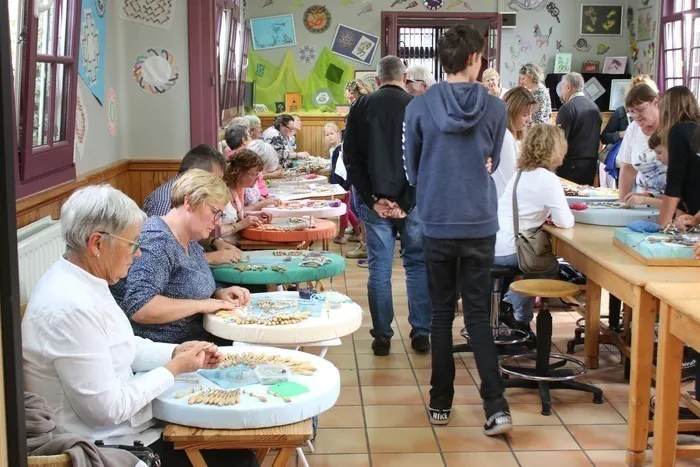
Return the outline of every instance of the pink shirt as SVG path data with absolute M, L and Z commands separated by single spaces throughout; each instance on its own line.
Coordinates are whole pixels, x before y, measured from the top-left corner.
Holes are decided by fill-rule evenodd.
M 266 198 L 269 194 L 269 190 L 267 184 L 263 178 L 262 173 L 258 177 L 257 181 L 257 185 L 261 196 Z

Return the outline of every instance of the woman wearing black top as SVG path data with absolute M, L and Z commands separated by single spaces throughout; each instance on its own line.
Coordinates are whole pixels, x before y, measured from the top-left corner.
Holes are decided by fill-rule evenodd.
M 695 97 L 687 87 L 681 86 L 676 86 L 667 90 L 660 99 L 660 128 L 661 144 L 668 148 L 668 160 L 667 183 L 658 222 L 662 226 L 672 221 L 677 209 L 689 214 L 697 214 L 700 210 L 700 187 L 697 182 L 700 178 L 700 159 L 697 155 L 697 151 L 693 150 L 693 138 L 700 120 L 700 114 Z

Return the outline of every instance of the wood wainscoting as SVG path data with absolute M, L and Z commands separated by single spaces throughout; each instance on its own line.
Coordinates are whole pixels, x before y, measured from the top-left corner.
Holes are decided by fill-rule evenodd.
M 311 155 L 315 156 L 328 158 L 329 156 L 323 128 L 326 123 L 331 122 L 336 123 L 341 130 L 345 128 L 345 115 L 330 113 L 328 114 L 314 114 L 308 115 L 300 114 L 302 121 L 302 128 L 297 137 L 297 150 L 300 152 L 307 152 Z M 276 115 L 274 114 L 259 114 L 261 120 L 263 131 L 273 125 Z
M 16 219 L 18 228 L 22 227 L 47 216 L 59 219 L 61 207 L 74 191 L 88 185 L 107 183 L 122 191 L 135 201 L 141 206 L 146 196 L 157 187 L 175 175 L 181 160 L 123 160 L 89 173 L 80 176 L 77 180 L 60 185 L 17 201 L 16 206 L 17 214 Z

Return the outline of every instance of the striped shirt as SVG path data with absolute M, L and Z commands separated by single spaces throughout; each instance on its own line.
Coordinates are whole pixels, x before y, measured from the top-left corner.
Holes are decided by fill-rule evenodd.
M 144 200 L 143 210 L 149 217 L 166 215 L 171 209 L 171 205 L 170 196 L 171 188 L 174 183 L 179 177 L 177 174 L 175 177 L 157 188 Z

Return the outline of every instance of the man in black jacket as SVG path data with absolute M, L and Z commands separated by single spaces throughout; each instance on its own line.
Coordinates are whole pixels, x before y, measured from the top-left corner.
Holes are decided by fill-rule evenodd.
M 557 171 L 557 175 L 572 182 L 585 185 L 593 185 L 599 164 L 598 159 L 598 151 L 602 120 L 602 116 L 596 104 L 583 92 L 584 80 L 581 74 L 573 72 L 564 76 L 562 80 L 561 93 L 562 100 L 566 103 L 558 110 L 556 124 L 564 130 L 568 144 L 568 150 L 562 165 Z
M 365 224 L 369 267 L 368 296 L 373 325 L 371 335 L 375 338 L 372 347 L 376 356 L 389 355 L 392 333 L 391 323 L 394 317 L 391 281 L 396 235 L 400 233 L 406 277 L 412 348 L 418 352 L 430 351 L 429 330 L 431 311 L 422 241 L 422 224 L 415 206 L 415 189 L 408 184 L 403 165 L 402 133 L 405 110 L 412 98 L 405 90 L 405 65 L 396 56 L 386 56 L 380 60 L 377 70 L 379 89 L 355 102 L 348 115 L 343 149 L 345 165 L 361 202 L 360 217 Z

